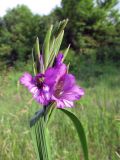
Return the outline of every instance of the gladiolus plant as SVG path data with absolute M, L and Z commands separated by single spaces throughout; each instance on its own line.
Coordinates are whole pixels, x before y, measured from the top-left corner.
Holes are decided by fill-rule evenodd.
M 20 83 L 25 86 L 32 95 L 34 100 L 43 108 L 37 111 L 30 121 L 30 127 L 35 147 L 37 158 L 39 160 L 51 160 L 51 156 L 48 138 L 48 126 L 47 126 L 53 111 L 57 109 L 67 116 L 72 120 L 75 127 L 77 131 L 83 150 L 85 160 L 88 160 L 88 151 L 87 146 L 86 139 L 83 127 L 80 121 L 73 113 L 68 110 L 70 109 L 64 109 L 74 107 L 74 101 L 78 100 L 84 95 L 84 91 L 76 82 L 74 75 L 68 73 L 68 66 L 64 62 L 70 46 L 66 49 L 64 53 L 59 52 L 62 41 L 64 33 L 64 29 L 68 21 L 69 20 L 64 20 L 59 23 L 55 25 L 51 25 L 47 33 L 41 50 L 40 51 L 39 40 L 37 37 L 34 49 L 32 51 L 33 65 L 34 75 L 29 74 L 31 73 L 25 72 L 20 78 Z

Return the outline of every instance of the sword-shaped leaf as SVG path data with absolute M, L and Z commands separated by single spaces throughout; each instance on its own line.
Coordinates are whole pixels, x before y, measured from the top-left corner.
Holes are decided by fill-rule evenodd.
M 66 57 L 68 53 L 70 47 L 70 43 L 69 45 L 65 51 L 64 53 L 63 62 Z
M 49 66 L 52 66 L 55 58 L 59 51 L 63 38 L 64 34 L 64 29 L 58 36 L 55 40 L 54 49 L 52 53 L 51 54 Z
M 58 22 L 60 23 L 57 22 L 54 26 L 52 34 L 52 38 L 55 37 L 56 38 L 65 28 L 68 22 L 68 19 L 65 19 L 65 20 Z
M 45 70 L 47 67 L 49 62 L 50 52 L 50 40 L 53 27 L 53 25 L 51 25 L 46 35 L 45 40 L 43 46 L 43 55 Z
M 37 37 L 35 45 L 35 51 L 36 59 L 37 65 L 36 63 L 37 69 L 38 74 L 39 72 L 42 73 L 44 72 L 44 67 L 42 54 L 41 56 L 40 51 L 39 41 L 38 37 Z
M 39 40 L 37 36 L 36 40 L 35 49 L 36 54 L 38 55 L 38 59 L 40 59 L 40 53 Z
M 84 159 L 87 160 L 89 160 L 88 155 L 88 150 L 86 138 L 85 134 L 84 129 L 79 119 L 71 112 L 67 110 L 63 109 L 58 109 L 67 115 L 72 121 L 77 131 L 80 141 L 83 151 L 84 155 Z
M 35 61 L 34 57 L 33 48 L 32 51 L 32 58 L 33 70 L 35 76 L 37 74 L 37 70 Z

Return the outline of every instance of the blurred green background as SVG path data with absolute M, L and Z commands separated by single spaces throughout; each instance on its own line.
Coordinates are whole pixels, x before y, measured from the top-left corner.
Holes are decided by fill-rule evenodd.
M 81 100 L 76 103 L 76 107 L 72 110 L 80 119 L 85 128 L 89 150 L 90 160 L 116 160 L 120 159 L 120 79 L 120 13 L 117 6 L 120 1 L 114 0 L 61 0 L 61 7 L 56 7 L 49 15 L 41 16 L 37 14 L 33 14 L 29 8 L 24 5 L 20 5 L 12 9 L 9 9 L 3 17 L 0 17 L 0 160 L 36 160 L 29 129 L 29 120 L 35 111 L 39 109 L 39 105 L 32 101 L 31 96 L 26 89 L 19 85 L 18 80 L 25 70 L 32 73 L 32 67 L 31 50 L 37 36 L 39 37 L 40 43 L 42 46 L 45 34 L 50 24 L 54 24 L 59 21 L 68 18 L 69 22 L 65 30 L 65 34 L 61 49 L 62 52 L 70 43 L 71 47 L 66 59 L 66 64 L 70 63 L 70 70 L 77 78 L 78 82 L 85 90 L 85 95 Z M 53 160 L 82 160 L 83 158 L 82 153 L 75 130 L 71 122 L 65 117 L 56 111 L 55 116 L 50 126 L 51 144 L 52 154 Z

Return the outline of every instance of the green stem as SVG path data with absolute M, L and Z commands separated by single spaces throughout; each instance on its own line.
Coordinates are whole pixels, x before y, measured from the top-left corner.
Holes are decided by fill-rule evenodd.
M 31 126 L 32 135 L 36 151 L 38 159 L 39 160 L 51 160 L 50 155 L 50 151 L 48 138 L 48 134 L 46 125 L 43 113 L 40 118 Z

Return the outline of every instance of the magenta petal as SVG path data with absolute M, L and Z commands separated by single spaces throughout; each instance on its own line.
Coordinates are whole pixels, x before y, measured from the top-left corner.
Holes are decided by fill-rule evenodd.
M 55 95 L 51 97 L 53 98 L 52 99 L 56 101 L 57 105 L 58 108 L 71 107 L 73 107 L 73 101 L 78 100 L 84 95 L 84 90 L 77 85 L 76 86 L 76 82 L 74 76 L 71 74 L 65 74 L 63 78 L 59 80 L 59 81 L 56 85 L 56 86 L 55 90 L 53 94 Z
M 33 98 L 39 103 L 43 105 L 47 105 L 49 103 L 51 96 L 50 92 L 49 91 L 49 87 L 45 85 L 42 85 L 44 86 L 40 89 L 36 87 L 36 86 L 30 89 L 29 91 L 33 94 Z
M 63 54 L 61 53 L 59 53 L 56 58 L 55 62 L 55 66 L 62 64 L 63 56 Z
M 61 96 L 67 99 L 72 101 L 80 99 L 80 97 L 84 95 L 84 90 L 77 85 L 76 84 L 74 76 L 70 74 L 66 74 L 64 82 L 64 85 L 63 90 L 65 94 L 64 94 Z
M 76 84 L 75 77 L 71 74 L 67 74 L 65 75 L 64 84 L 64 89 L 65 91 L 70 89 L 71 88 Z
M 28 73 L 26 71 L 20 79 L 20 83 L 24 85 L 25 87 L 30 88 L 33 86 L 33 85 L 32 79 L 33 80 L 32 76 Z
M 66 74 L 67 70 L 66 65 L 64 64 L 62 64 L 58 66 L 52 68 L 52 67 L 47 69 L 45 73 L 45 85 L 46 83 L 49 87 L 50 85 L 50 89 L 51 87 L 53 90 L 53 88 L 56 84 L 56 82 L 57 84 L 59 80 Z
M 20 79 L 20 83 L 24 85 L 26 87 L 27 87 L 30 92 L 31 93 L 32 93 L 34 99 L 39 103 L 43 105 L 47 105 L 49 103 L 51 95 L 50 96 L 50 91 L 49 86 L 48 86 L 43 83 L 40 89 L 36 84 L 37 82 L 36 80 L 39 78 L 43 78 L 44 76 L 43 74 L 39 74 L 34 77 L 33 77 L 28 73 L 24 73 L 24 74 Z
M 70 108 L 74 106 L 73 102 L 68 100 L 63 99 L 65 100 L 63 101 L 65 105 L 65 106 Z
M 56 101 L 57 105 L 57 108 L 61 108 L 68 107 L 70 108 L 74 106 L 73 102 L 66 99 L 57 99 L 56 97 L 52 96 L 52 100 Z
M 43 105 L 47 105 L 48 104 L 50 100 L 50 96 L 51 96 L 49 92 L 49 87 L 48 86 L 44 86 L 43 90 L 36 90 L 36 92 L 34 92 L 33 96 L 35 100 L 39 103 Z
M 77 85 L 76 82 L 75 77 L 71 74 L 67 74 L 67 69 L 66 65 L 62 63 L 63 55 L 59 53 L 56 59 L 56 62 L 54 63 L 54 67 L 51 67 L 46 70 L 44 74 L 39 73 L 34 77 L 33 77 L 28 73 L 24 73 L 24 74 L 20 79 L 21 84 L 22 84 L 29 89 L 28 90 L 32 93 L 34 99 L 39 103 L 43 105 L 47 105 L 52 102 L 56 102 L 58 108 L 70 107 L 74 107 L 73 106 L 75 100 L 79 100 L 84 94 L 84 90 Z
M 63 94 L 61 97 L 62 99 L 66 99 L 70 101 L 72 101 L 79 100 L 84 94 L 84 93 L 83 89 L 82 89 L 77 86 L 78 90 L 78 92 L 73 90 L 72 89 L 64 93 Z

